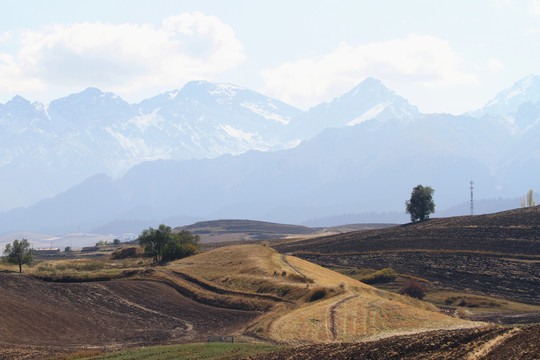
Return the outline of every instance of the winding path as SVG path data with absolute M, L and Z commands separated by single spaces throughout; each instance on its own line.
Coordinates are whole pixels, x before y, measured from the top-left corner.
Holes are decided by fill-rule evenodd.
M 288 261 L 285 254 L 281 254 L 281 261 L 291 268 L 300 275 L 306 278 L 307 278 L 307 276 L 299 270 Z
M 336 309 L 344 303 L 354 298 L 360 297 L 359 296 L 359 294 L 355 294 L 347 297 L 337 302 L 333 305 L 332 305 L 330 309 L 330 313 L 331 331 L 334 342 L 335 341 L 337 340 L 337 335 L 336 314 Z

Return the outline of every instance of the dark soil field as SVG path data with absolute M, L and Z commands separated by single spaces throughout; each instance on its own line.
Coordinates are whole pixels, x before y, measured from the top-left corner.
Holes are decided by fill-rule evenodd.
M 274 247 L 282 253 L 290 253 L 321 265 L 338 265 L 373 269 L 392 268 L 400 273 L 412 275 L 429 281 L 444 287 L 496 296 L 506 299 L 540 305 L 540 218 L 540 206 L 530 208 L 518 209 L 495 214 L 436 219 L 384 229 L 362 231 L 285 243 Z
M 478 254 L 466 254 L 439 252 L 407 251 L 403 252 L 386 252 L 338 256 L 310 254 L 298 254 L 299 257 L 323 266 L 333 265 L 348 266 L 359 268 L 391 268 L 401 273 L 417 276 L 439 284 L 445 287 L 467 292 L 480 293 L 515 301 L 536 304 L 540 303 L 540 267 L 538 262 L 525 261 L 518 259 L 504 258 Z
M 479 252 L 496 252 L 494 253 L 533 255 L 540 256 L 540 205 L 536 207 L 517 209 L 494 214 L 431 219 L 420 223 L 412 223 L 388 228 L 353 232 L 288 243 L 276 247 L 280 252 L 291 253 L 302 251 L 309 251 L 327 253 L 366 252 L 372 251 L 418 249 L 433 250 L 465 250 Z
M 475 359 L 536 360 L 540 358 L 540 325 L 521 328 L 488 327 L 484 328 L 425 332 L 417 334 L 386 338 L 381 340 L 362 343 L 344 343 L 320 344 L 298 347 L 268 354 L 255 355 L 245 359 L 258 360 L 308 360 L 331 359 L 342 360 L 365 359 L 377 360 L 422 359 L 444 360 L 449 359 Z
M 32 353 L 40 354 L 40 359 L 46 354 L 69 352 L 84 348 L 93 348 L 100 349 L 172 342 L 194 342 L 205 341 L 208 335 L 230 335 L 261 314 L 259 312 L 232 310 L 213 307 L 197 303 L 183 296 L 171 287 L 159 282 L 134 280 L 82 283 L 48 283 L 24 275 L 0 273 L 0 303 L 2 307 L 0 314 L 0 359 L 32 358 Z

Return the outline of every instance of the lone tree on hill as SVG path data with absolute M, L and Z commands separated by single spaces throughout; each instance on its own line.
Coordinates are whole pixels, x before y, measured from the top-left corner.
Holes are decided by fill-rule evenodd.
M 19 272 L 22 273 L 22 264 L 32 265 L 33 261 L 33 251 L 30 247 L 28 240 L 23 238 L 20 242 L 18 239 L 14 240 L 12 244 L 6 244 L 5 248 L 4 253 L 8 262 L 14 264 L 19 264 Z
M 406 200 L 406 212 L 409 213 L 413 222 L 418 221 L 423 221 L 429 218 L 429 214 L 435 212 L 435 204 L 432 198 L 434 191 L 431 187 L 427 186 L 417 185 L 412 191 L 410 200 Z
M 173 233 L 170 227 L 162 224 L 156 229 L 151 227 L 142 231 L 138 238 L 139 245 L 145 249 L 145 253 L 150 254 L 153 258 L 155 263 L 159 263 L 165 261 L 171 261 L 195 254 L 197 251 L 199 239 L 200 239 L 198 235 L 193 235 L 188 231 L 182 231 L 179 233 Z

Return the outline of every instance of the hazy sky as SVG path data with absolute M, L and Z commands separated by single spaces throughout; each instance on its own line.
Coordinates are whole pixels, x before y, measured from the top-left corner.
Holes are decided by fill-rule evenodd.
M 481 107 L 499 91 L 529 74 L 540 74 L 540 0 L 507 0 L 441 1 L 427 0 L 350 1 L 248 0 L 242 1 L 104 0 L 80 1 L 46 0 L 0 0 L 0 103 L 4 103 L 17 94 L 45 103 L 92 86 L 118 94 L 127 101 L 133 102 L 181 87 L 189 80 L 208 80 L 245 86 L 304 109 L 341 95 L 369 76 L 376 77 L 425 112 L 442 112 L 459 113 Z

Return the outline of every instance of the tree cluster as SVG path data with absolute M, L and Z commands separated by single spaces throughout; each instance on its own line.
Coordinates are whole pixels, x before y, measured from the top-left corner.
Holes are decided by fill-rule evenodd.
M 197 251 L 200 238 L 198 235 L 193 235 L 188 231 L 184 230 L 178 233 L 173 233 L 170 227 L 162 224 L 156 229 L 151 227 L 142 231 L 138 238 L 139 245 L 143 247 L 146 253 L 153 257 L 155 263 L 158 263 L 170 261 L 186 257 L 195 254 Z

